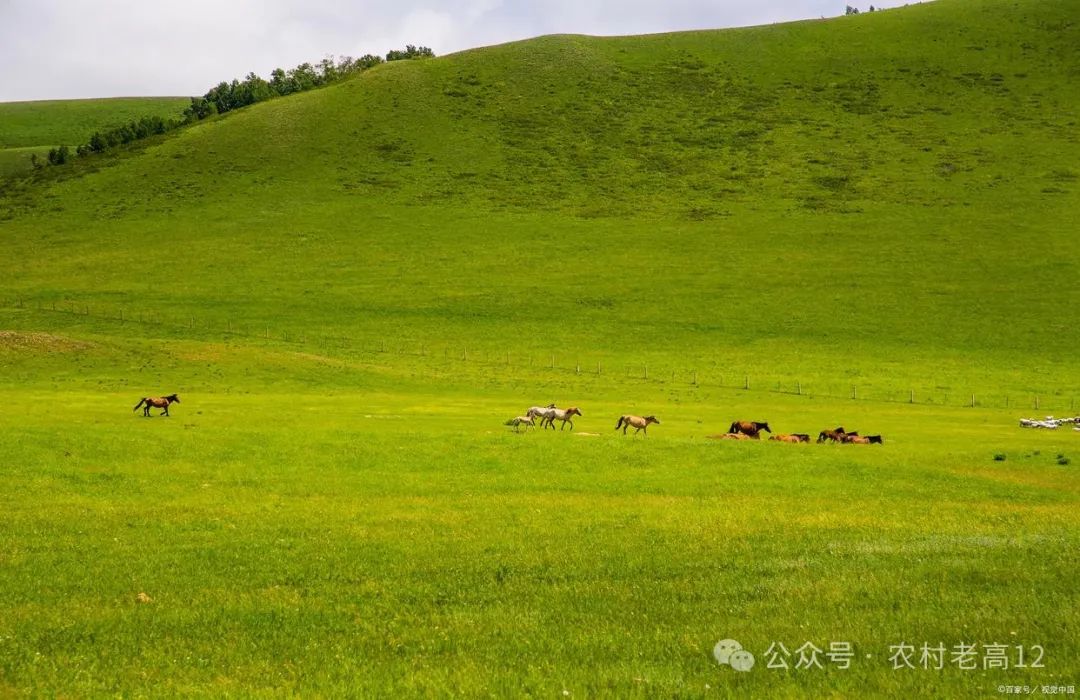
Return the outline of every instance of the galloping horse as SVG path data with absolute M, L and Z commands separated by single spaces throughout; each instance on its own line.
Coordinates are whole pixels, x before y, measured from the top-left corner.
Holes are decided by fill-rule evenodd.
M 578 407 L 571 407 L 566 409 L 551 408 L 547 409 L 543 415 L 542 426 L 549 427 L 554 430 L 553 422 L 557 419 L 561 421 L 560 431 L 569 423 L 572 431 L 575 425 L 571 419 L 573 415 L 583 416 Z
M 168 407 L 173 402 L 179 403 L 180 401 L 176 393 L 162 397 L 143 397 L 140 401 L 133 409 L 133 411 L 138 409 L 140 406 L 144 406 L 144 416 L 149 417 L 151 407 L 165 409 L 159 415 L 169 416 Z
M 526 432 L 529 427 L 535 427 L 534 417 L 526 415 L 528 416 L 519 416 L 506 421 L 505 425 L 514 427 L 514 432 L 519 432 L 519 425 L 525 425 Z
M 647 436 L 647 426 L 653 423 L 660 424 L 659 419 L 652 415 L 643 417 L 627 414 L 620 417 L 615 428 L 617 430 L 621 427 L 625 436 L 628 427 L 636 427 L 635 435 L 639 432 L 643 431 Z
M 746 421 L 734 421 L 729 428 L 729 433 L 739 433 L 744 434 L 753 439 L 760 439 L 760 431 L 762 430 L 771 433 L 771 430 L 766 422 Z

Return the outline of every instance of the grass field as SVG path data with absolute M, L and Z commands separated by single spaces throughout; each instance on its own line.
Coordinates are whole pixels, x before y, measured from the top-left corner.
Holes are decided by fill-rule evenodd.
M 988 695 L 1000 684 L 1069 683 L 1076 673 L 1077 441 L 1071 433 L 1019 432 L 1009 411 L 916 406 L 866 407 L 728 390 L 703 399 L 692 391 L 581 379 L 553 383 L 540 372 L 491 373 L 464 386 L 409 376 L 401 368 L 282 349 L 192 342 L 152 343 L 142 355 L 129 341 L 28 334 L 5 345 L 7 366 L 39 376 L 0 387 L 5 454 L 1 586 L 6 593 L 0 673 L 8 690 L 38 694 L 173 693 L 489 694 L 746 695 Z M 1043 671 L 891 670 L 889 646 L 904 643 L 1041 645 L 1047 651 Z M 768 417 L 775 430 L 808 431 L 842 422 L 887 435 L 885 447 L 715 443 L 703 435 L 722 431 L 733 416 Z M 87 377 L 186 377 L 170 419 L 133 415 L 136 387 L 103 389 L 90 379 L 50 382 L 44 366 L 92 368 Z M 806 643 L 850 642 L 858 653 L 850 670 L 766 671 L 763 653 L 773 641 L 793 650 Z M 498 423 L 538 397 L 556 396 L 584 407 L 576 432 L 516 435 Z M 712 644 L 733 637 L 757 654 L 762 668 L 741 677 L 711 660 Z M 627 409 L 660 414 L 647 440 L 613 434 L 614 418 Z
M 1075 686 L 1080 677 L 1080 605 L 1077 582 L 1080 431 L 1021 431 L 1018 416 L 1068 413 L 1080 396 L 1077 246 L 1080 13 L 1064 3 L 942 0 L 858 17 L 751 29 L 621 38 L 547 37 L 422 61 L 390 63 L 334 86 L 256 105 L 117 152 L 5 181 L 0 205 L 0 696 L 201 695 L 831 697 L 996 697 L 1000 686 Z M 813 433 L 837 425 L 886 436 L 882 447 L 708 441 L 735 419 L 768 420 L 775 431 Z M 851 643 L 851 668 L 770 670 L 766 651 L 777 642 L 793 653 L 804 644 Z M 531 405 L 553 401 L 583 409 L 574 431 L 514 433 L 501 423 Z M 894 644 L 946 646 L 945 669 L 893 669 Z M 716 664 L 711 649 L 722 638 L 737 639 L 758 658 L 750 674 Z M 180 393 L 170 418 L 144 418 L 130 409 L 142 395 Z M 659 415 L 647 438 L 616 435 L 615 420 L 624 412 Z M 950 656 L 957 644 L 976 644 L 978 669 L 960 670 Z M 1010 669 L 984 668 L 991 644 L 1008 644 Z M 1043 650 L 1042 668 L 1014 668 L 1020 646 L 1029 665 Z
M 94 132 L 121 125 L 146 116 L 160 116 L 164 118 L 180 118 L 182 111 L 190 102 L 187 97 L 137 97 L 75 100 L 55 100 L 0 103 L 0 179 L 25 174 L 31 169 L 30 155 L 37 154 L 43 161 L 51 148 L 66 144 L 74 151 L 77 146 L 87 143 Z

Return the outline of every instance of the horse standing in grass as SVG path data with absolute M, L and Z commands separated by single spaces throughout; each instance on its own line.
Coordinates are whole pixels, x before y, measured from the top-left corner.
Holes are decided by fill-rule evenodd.
M 635 435 L 642 430 L 647 437 L 647 426 L 650 424 L 660 424 L 659 419 L 652 415 L 643 417 L 627 414 L 620 417 L 615 428 L 617 430 L 621 427 L 625 436 L 628 427 L 632 427 L 636 428 Z
M 571 407 L 566 409 L 551 408 L 547 409 L 543 416 L 542 426 L 549 427 L 554 431 L 553 420 L 561 420 L 560 431 L 569 423 L 573 431 L 574 425 L 571 417 L 575 415 L 581 416 L 583 415 L 577 407 Z
M 140 406 L 144 406 L 144 416 L 149 418 L 151 408 L 160 408 L 165 409 L 158 415 L 169 416 L 168 408 L 170 404 L 174 402 L 179 403 L 180 401 L 176 393 L 162 397 L 143 397 L 133 409 L 133 411 L 137 410 Z
M 728 432 L 733 434 L 738 433 L 744 434 L 753 439 L 760 439 L 760 431 L 772 432 L 767 423 L 768 422 L 744 421 L 736 421 L 731 424 Z
M 514 427 L 514 432 L 519 432 L 519 426 L 524 425 L 526 433 L 529 427 L 535 427 L 535 423 L 533 417 L 526 415 L 528 416 L 519 416 L 506 421 L 505 425 Z

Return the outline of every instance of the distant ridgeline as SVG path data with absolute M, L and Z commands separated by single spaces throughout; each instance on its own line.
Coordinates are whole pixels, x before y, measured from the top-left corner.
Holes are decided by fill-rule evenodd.
M 243 81 L 221 82 L 201 97 L 192 97 L 190 106 L 183 111 L 181 119 L 167 120 L 159 116 L 144 117 L 115 128 L 95 132 L 86 144 L 78 146 L 75 152 L 80 156 L 103 151 L 154 135 L 162 134 L 187 124 L 266 100 L 327 85 L 385 62 L 434 57 L 432 49 L 422 46 L 407 45 L 404 50 L 391 50 L 384 59 L 370 53 L 359 58 L 343 57 L 336 62 L 327 57 L 315 65 L 306 62 L 288 71 L 279 68 L 273 71 L 269 82 L 252 72 Z M 47 158 L 49 165 L 62 165 L 71 158 L 71 149 L 65 145 L 49 150 Z M 31 158 L 36 168 L 44 166 L 34 154 Z

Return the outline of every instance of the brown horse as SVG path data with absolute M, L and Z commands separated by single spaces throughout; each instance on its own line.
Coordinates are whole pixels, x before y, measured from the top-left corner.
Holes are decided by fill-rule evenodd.
M 736 421 L 731 424 L 728 432 L 733 434 L 738 433 L 744 434 L 753 439 L 760 439 L 760 431 L 771 432 L 767 422 L 745 421 Z
M 883 439 L 881 435 L 863 436 L 851 435 L 847 435 L 843 441 L 845 444 L 883 444 Z
M 723 434 L 718 434 L 705 436 L 710 439 L 727 440 L 749 440 L 754 439 L 747 435 L 742 433 L 725 433 Z
M 854 436 L 858 435 L 858 431 L 846 432 L 843 427 L 839 427 L 834 430 L 827 429 L 820 432 L 817 441 L 819 443 L 825 442 L 827 440 L 834 442 L 842 442 L 844 437 L 849 435 Z
M 777 434 L 770 437 L 769 439 L 773 441 L 779 441 L 789 443 L 809 443 L 809 435 L 805 434 Z
M 659 419 L 652 415 L 643 417 L 627 414 L 620 417 L 615 428 L 617 430 L 621 427 L 625 436 L 628 427 L 632 427 L 636 428 L 635 436 L 639 432 L 643 431 L 647 436 L 647 426 L 653 423 L 660 424 Z
M 542 428 L 550 427 L 554 430 L 553 422 L 557 419 L 561 421 L 560 431 L 567 425 L 568 421 L 572 430 L 574 425 L 571 419 L 573 415 L 583 416 L 578 407 L 571 407 L 566 409 L 562 409 L 554 408 L 546 409 L 542 416 Z
M 162 397 L 143 397 L 140 401 L 132 410 L 137 410 L 140 406 L 144 406 L 144 416 L 149 417 L 151 408 L 160 408 L 164 409 L 159 415 L 169 416 L 168 408 L 170 404 L 174 402 L 179 403 L 180 401 L 176 393 Z

